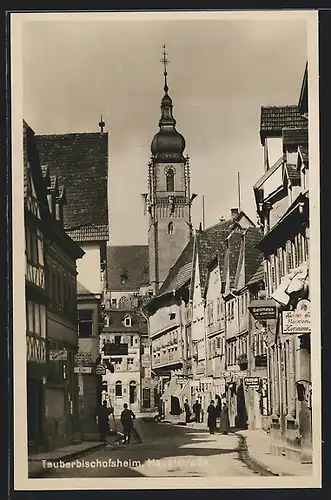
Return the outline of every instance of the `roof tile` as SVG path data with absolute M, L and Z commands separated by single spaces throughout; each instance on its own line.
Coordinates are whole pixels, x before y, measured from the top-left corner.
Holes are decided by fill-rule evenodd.
M 289 105 L 285 106 L 265 106 L 261 107 L 260 128 L 260 133 L 262 144 L 266 137 L 281 137 L 283 128 L 293 128 L 306 129 L 308 125 L 307 119 L 301 116 L 299 109 L 297 105 Z
M 147 286 L 149 283 L 149 271 L 148 264 L 149 260 L 148 247 L 147 245 L 137 245 L 133 246 L 107 246 L 107 277 L 108 288 L 111 292 L 116 290 L 120 291 L 137 290 L 142 286 Z
M 307 127 L 305 128 L 283 128 L 282 132 L 282 136 L 283 144 L 286 149 L 286 146 L 295 146 L 304 145 L 308 144 L 308 129 Z
M 77 241 L 87 241 L 90 233 L 85 231 L 76 231 L 76 226 L 87 225 L 95 226 L 99 231 L 91 231 L 91 241 L 95 241 L 97 237 L 103 240 L 108 240 L 108 203 L 107 199 L 108 157 L 108 134 L 92 133 L 79 133 L 75 134 L 51 135 L 35 135 L 41 163 L 49 168 L 50 175 L 56 175 L 60 183 L 65 186 L 66 192 L 67 204 L 64 208 L 64 225 L 67 232 Z

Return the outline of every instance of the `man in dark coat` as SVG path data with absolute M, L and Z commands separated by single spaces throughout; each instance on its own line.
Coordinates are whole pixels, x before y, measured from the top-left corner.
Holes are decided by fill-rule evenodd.
M 103 401 L 103 405 L 99 408 L 98 417 L 98 423 L 100 438 L 100 440 L 106 442 L 106 437 L 109 433 L 109 415 L 111 414 L 111 410 L 107 406 L 107 401 Z
M 124 438 L 124 443 L 130 443 L 131 434 L 133 426 L 133 421 L 135 417 L 134 413 L 129 409 L 128 410 L 128 406 L 125 402 L 124 407 L 124 409 L 121 414 L 120 420 L 123 428 Z
M 190 421 L 190 409 L 187 398 L 184 403 L 185 419 L 186 423 L 189 423 Z
M 195 416 L 195 422 L 198 423 L 200 422 L 201 412 L 201 405 L 197 399 L 196 401 L 193 405 L 193 412 Z
M 210 434 L 214 434 L 215 433 L 216 423 L 216 409 L 214 405 L 214 401 L 212 400 L 207 410 L 208 417 L 207 424 L 208 425 Z

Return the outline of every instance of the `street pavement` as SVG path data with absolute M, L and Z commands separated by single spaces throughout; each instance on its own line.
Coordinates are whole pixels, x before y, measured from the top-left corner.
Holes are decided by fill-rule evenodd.
M 256 471 L 250 470 L 240 458 L 238 451 L 239 436 L 233 435 L 210 435 L 207 429 L 202 428 L 196 429 L 188 427 L 163 423 L 145 422 L 141 419 L 136 419 L 135 426 L 142 438 L 142 443 L 131 442 L 130 444 L 112 444 L 66 464 L 52 463 L 46 463 L 48 477 L 62 478 L 68 477 L 174 477 L 249 476 L 256 475 Z

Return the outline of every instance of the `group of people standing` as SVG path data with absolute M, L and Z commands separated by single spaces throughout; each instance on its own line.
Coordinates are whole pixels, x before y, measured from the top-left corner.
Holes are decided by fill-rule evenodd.
M 227 399 L 224 393 L 221 398 L 217 395 L 215 399 L 217 400 L 216 406 L 213 399 L 207 409 L 207 425 L 211 434 L 214 434 L 217 426 L 217 418 L 221 419 L 220 420 L 220 431 L 224 434 L 228 434 L 229 428 L 230 427 L 229 420 L 229 415 Z M 203 412 L 201 404 L 197 399 L 192 408 L 195 422 L 200 424 L 203 420 Z M 184 403 L 185 419 L 186 423 L 189 423 L 191 420 L 191 412 L 189 404 L 187 398 Z

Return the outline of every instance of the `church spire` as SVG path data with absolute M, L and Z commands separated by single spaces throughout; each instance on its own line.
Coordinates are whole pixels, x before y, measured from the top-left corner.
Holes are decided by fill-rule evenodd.
M 185 142 L 184 138 L 176 129 L 176 121 L 173 115 L 173 107 L 172 100 L 168 93 L 169 90 L 167 78 L 167 67 L 170 61 L 168 59 L 165 45 L 163 45 L 163 53 L 160 62 L 162 63 L 164 70 L 164 95 L 161 101 L 161 116 L 159 122 L 159 127 L 160 131 L 155 135 L 151 145 L 151 150 L 153 157 L 159 161 L 165 161 L 184 162 L 183 152 L 185 148 Z
M 168 58 L 167 57 L 166 46 L 164 43 L 163 48 L 163 55 L 160 61 L 163 64 L 164 68 L 164 90 L 165 94 L 167 94 L 169 89 L 167 83 L 167 66 L 170 62 Z

